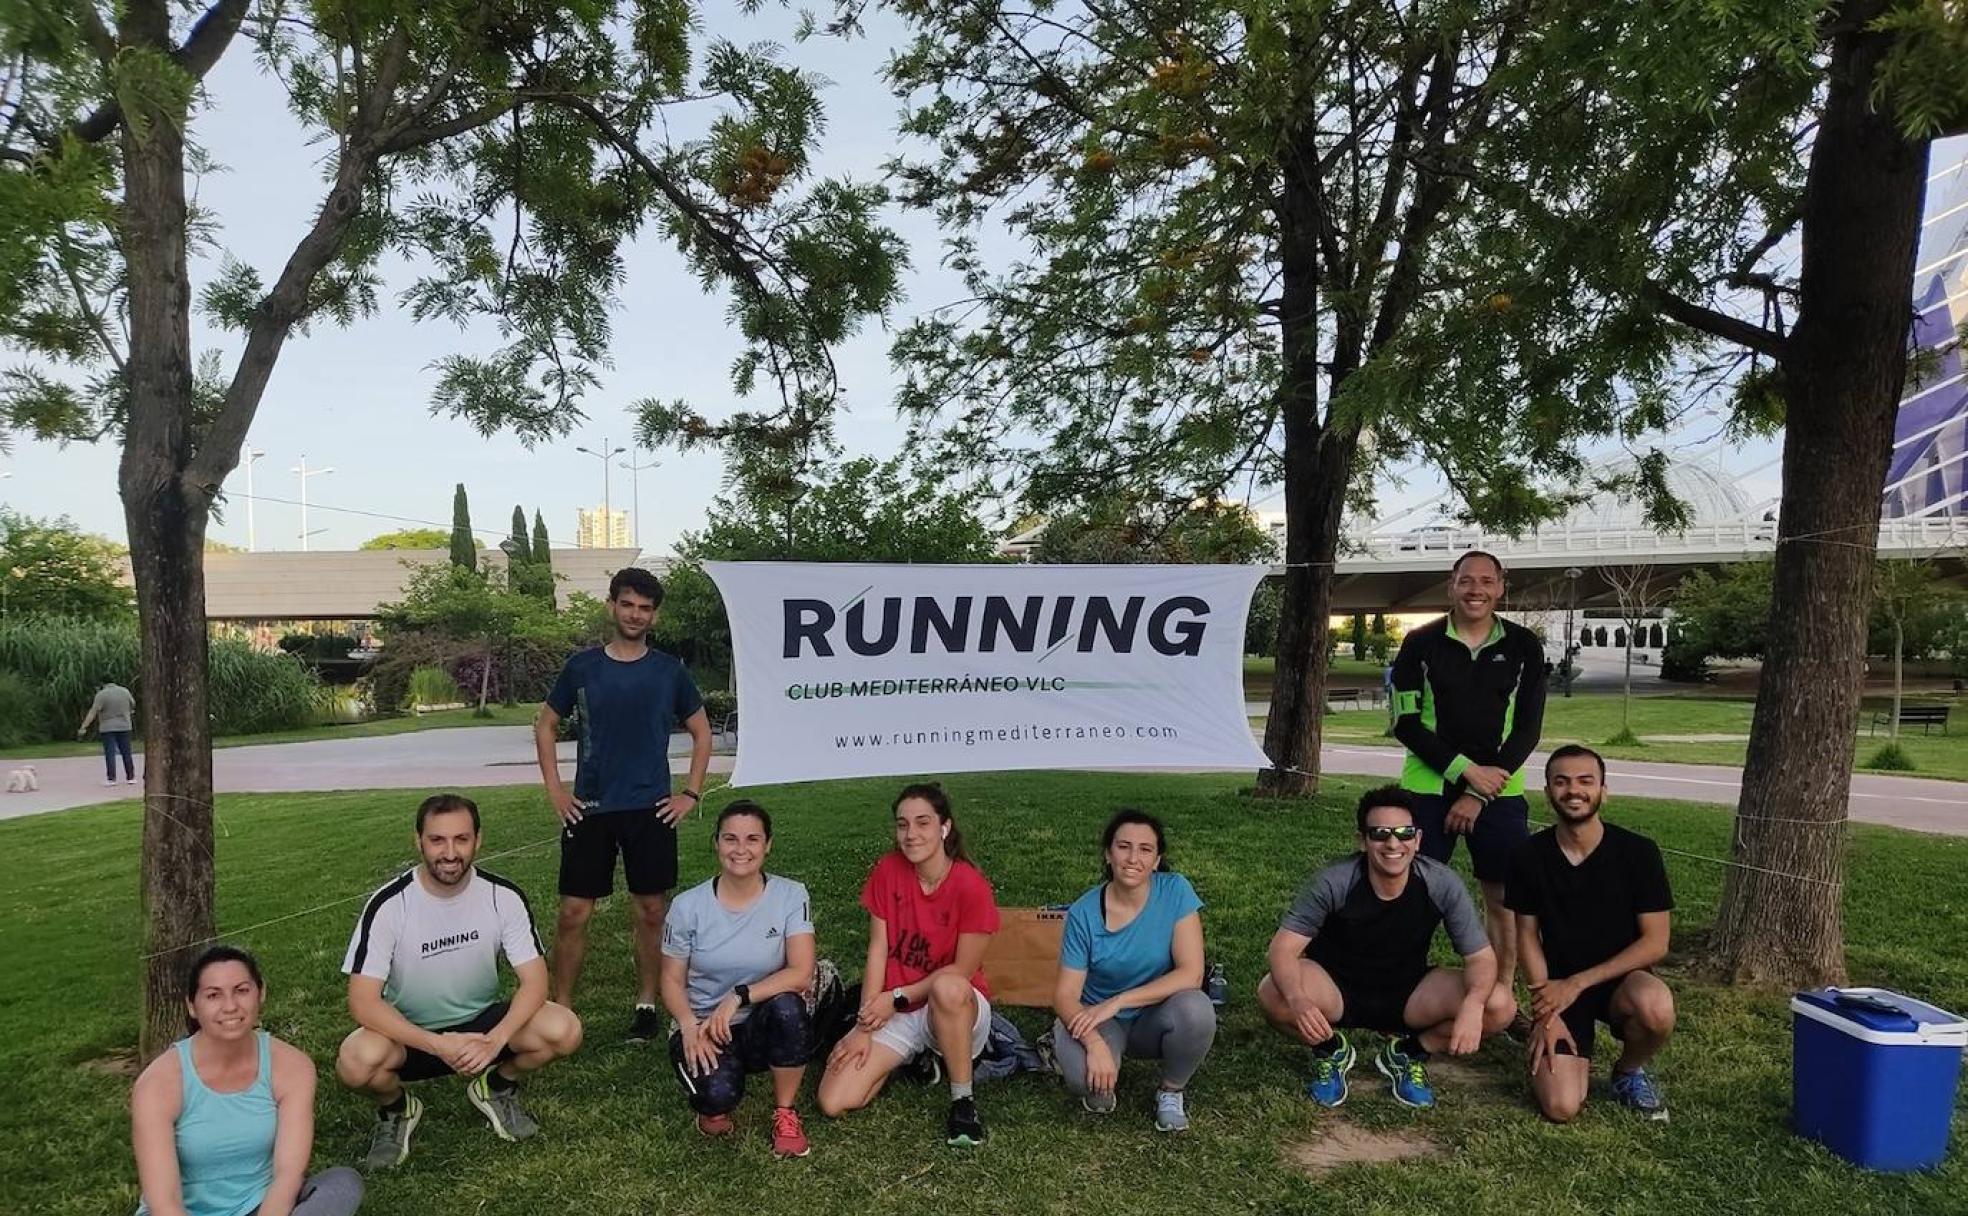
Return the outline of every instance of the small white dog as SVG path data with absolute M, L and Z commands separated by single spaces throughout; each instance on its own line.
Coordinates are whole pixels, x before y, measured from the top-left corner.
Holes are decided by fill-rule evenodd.
M 35 768 L 31 765 L 12 769 L 8 775 L 6 792 L 11 793 L 33 792 L 38 790 L 38 779 Z

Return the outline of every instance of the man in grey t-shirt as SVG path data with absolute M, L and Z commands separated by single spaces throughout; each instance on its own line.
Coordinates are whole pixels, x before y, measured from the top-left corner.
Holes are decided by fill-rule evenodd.
M 1497 960 L 1466 887 L 1449 867 L 1418 855 L 1421 831 L 1415 825 L 1415 795 L 1394 786 L 1366 792 L 1356 810 L 1362 852 L 1324 868 L 1305 885 L 1275 934 L 1269 950 L 1270 970 L 1257 993 L 1265 1015 L 1281 1032 L 1313 1048 L 1317 1066 L 1306 1092 L 1323 1106 L 1338 1106 L 1346 1097 L 1345 1075 L 1358 1057 L 1340 1027 L 1368 1029 L 1391 1036 L 1373 1063 L 1389 1080 L 1396 1100 L 1419 1109 L 1434 1105 L 1424 1066 L 1431 1052 L 1473 1053 L 1484 1036 L 1504 1030 L 1517 1010 L 1508 985 L 1497 985 Z M 1429 950 L 1437 926 L 1445 928 L 1466 965 L 1463 970 L 1428 965 Z
M 106 772 L 105 785 L 116 785 L 116 761 L 120 754 L 127 784 L 137 784 L 131 746 L 136 699 L 128 689 L 107 679 L 98 690 L 87 714 L 78 728 L 77 737 L 82 738 L 92 723 L 96 724 L 102 742 Z

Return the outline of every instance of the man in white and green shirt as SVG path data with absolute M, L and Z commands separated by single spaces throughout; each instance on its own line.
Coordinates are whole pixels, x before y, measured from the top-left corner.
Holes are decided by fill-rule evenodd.
M 417 845 L 423 862 L 372 893 L 357 922 L 342 969 L 349 975 L 349 1008 L 359 1026 L 342 1042 L 336 1069 L 343 1083 L 371 1095 L 379 1103 L 379 1120 L 366 1163 L 371 1170 L 393 1167 L 404 1159 L 424 1106 L 403 1084 L 454 1074 L 469 1077 L 465 1095 L 503 1140 L 525 1139 L 539 1126 L 517 1103 L 518 1078 L 576 1050 L 582 1029 L 573 1012 L 547 1000 L 547 968 L 526 897 L 514 883 L 473 865 L 480 845 L 480 819 L 476 804 L 458 794 L 427 797 L 417 812 Z M 517 991 L 502 1000 L 497 957 L 503 953 L 518 981 Z

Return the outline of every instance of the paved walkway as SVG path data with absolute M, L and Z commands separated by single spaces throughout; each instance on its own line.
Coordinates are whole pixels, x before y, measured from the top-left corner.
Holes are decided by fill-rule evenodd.
M 392 735 L 220 748 L 214 751 L 214 783 L 220 793 L 313 791 L 356 788 L 433 789 L 533 783 L 539 781 L 531 726 L 487 726 L 437 729 Z M 0 795 L 0 819 L 138 797 L 140 786 L 104 786 L 100 756 L 33 760 L 41 784 L 38 793 Z M 687 771 L 689 739 L 677 734 L 671 744 L 673 771 Z M 558 746 L 563 771 L 572 779 L 573 743 Z M 732 756 L 713 755 L 713 772 L 729 772 Z
M 418 789 L 524 784 L 537 781 L 531 727 L 444 728 L 396 735 L 224 748 L 215 751 L 215 784 L 221 793 L 311 791 L 359 788 Z M 1968 837 L 1968 783 L 1857 773 L 1852 782 L 1850 812 L 1854 820 Z M 1737 800 L 1741 771 L 1731 767 L 1611 760 L 1608 780 L 1614 793 L 1731 805 Z M 0 795 L 0 820 L 137 797 L 138 786 L 103 787 L 99 756 L 35 760 L 42 788 L 37 793 Z M 1394 748 L 1359 746 L 1337 742 L 1323 749 L 1323 769 L 1334 774 L 1393 776 L 1400 770 L 1402 753 Z M 671 744 L 673 772 L 687 769 L 688 738 L 677 734 Z M 732 756 L 713 755 L 712 772 L 730 772 Z M 559 747 L 563 769 L 572 770 L 572 743 Z M 1534 781 L 1541 781 L 1543 755 L 1531 760 Z

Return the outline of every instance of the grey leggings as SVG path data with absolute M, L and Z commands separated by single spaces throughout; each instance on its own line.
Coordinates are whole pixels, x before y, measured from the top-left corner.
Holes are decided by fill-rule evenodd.
M 1216 1011 L 1205 994 L 1196 988 L 1176 993 L 1157 1005 L 1143 1008 L 1131 1024 L 1115 1018 L 1101 1024 L 1097 1031 L 1117 1063 L 1129 1056 L 1161 1060 L 1162 1085 L 1175 1090 L 1184 1087 L 1199 1067 L 1213 1042 L 1217 1027 Z M 1078 1097 L 1088 1094 L 1086 1050 L 1067 1030 L 1063 1022 L 1056 1019 L 1052 1032 L 1057 1060 L 1068 1090 Z
M 302 1185 L 292 1216 L 354 1216 L 365 1192 L 362 1176 L 350 1167 L 338 1166 L 317 1173 Z
M 353 1216 L 357 1211 L 364 1193 L 364 1183 L 361 1175 L 351 1167 L 337 1166 L 322 1171 L 307 1179 L 302 1186 L 292 1211 L 294 1216 Z M 148 1210 L 140 1205 L 137 1216 L 144 1216 Z

